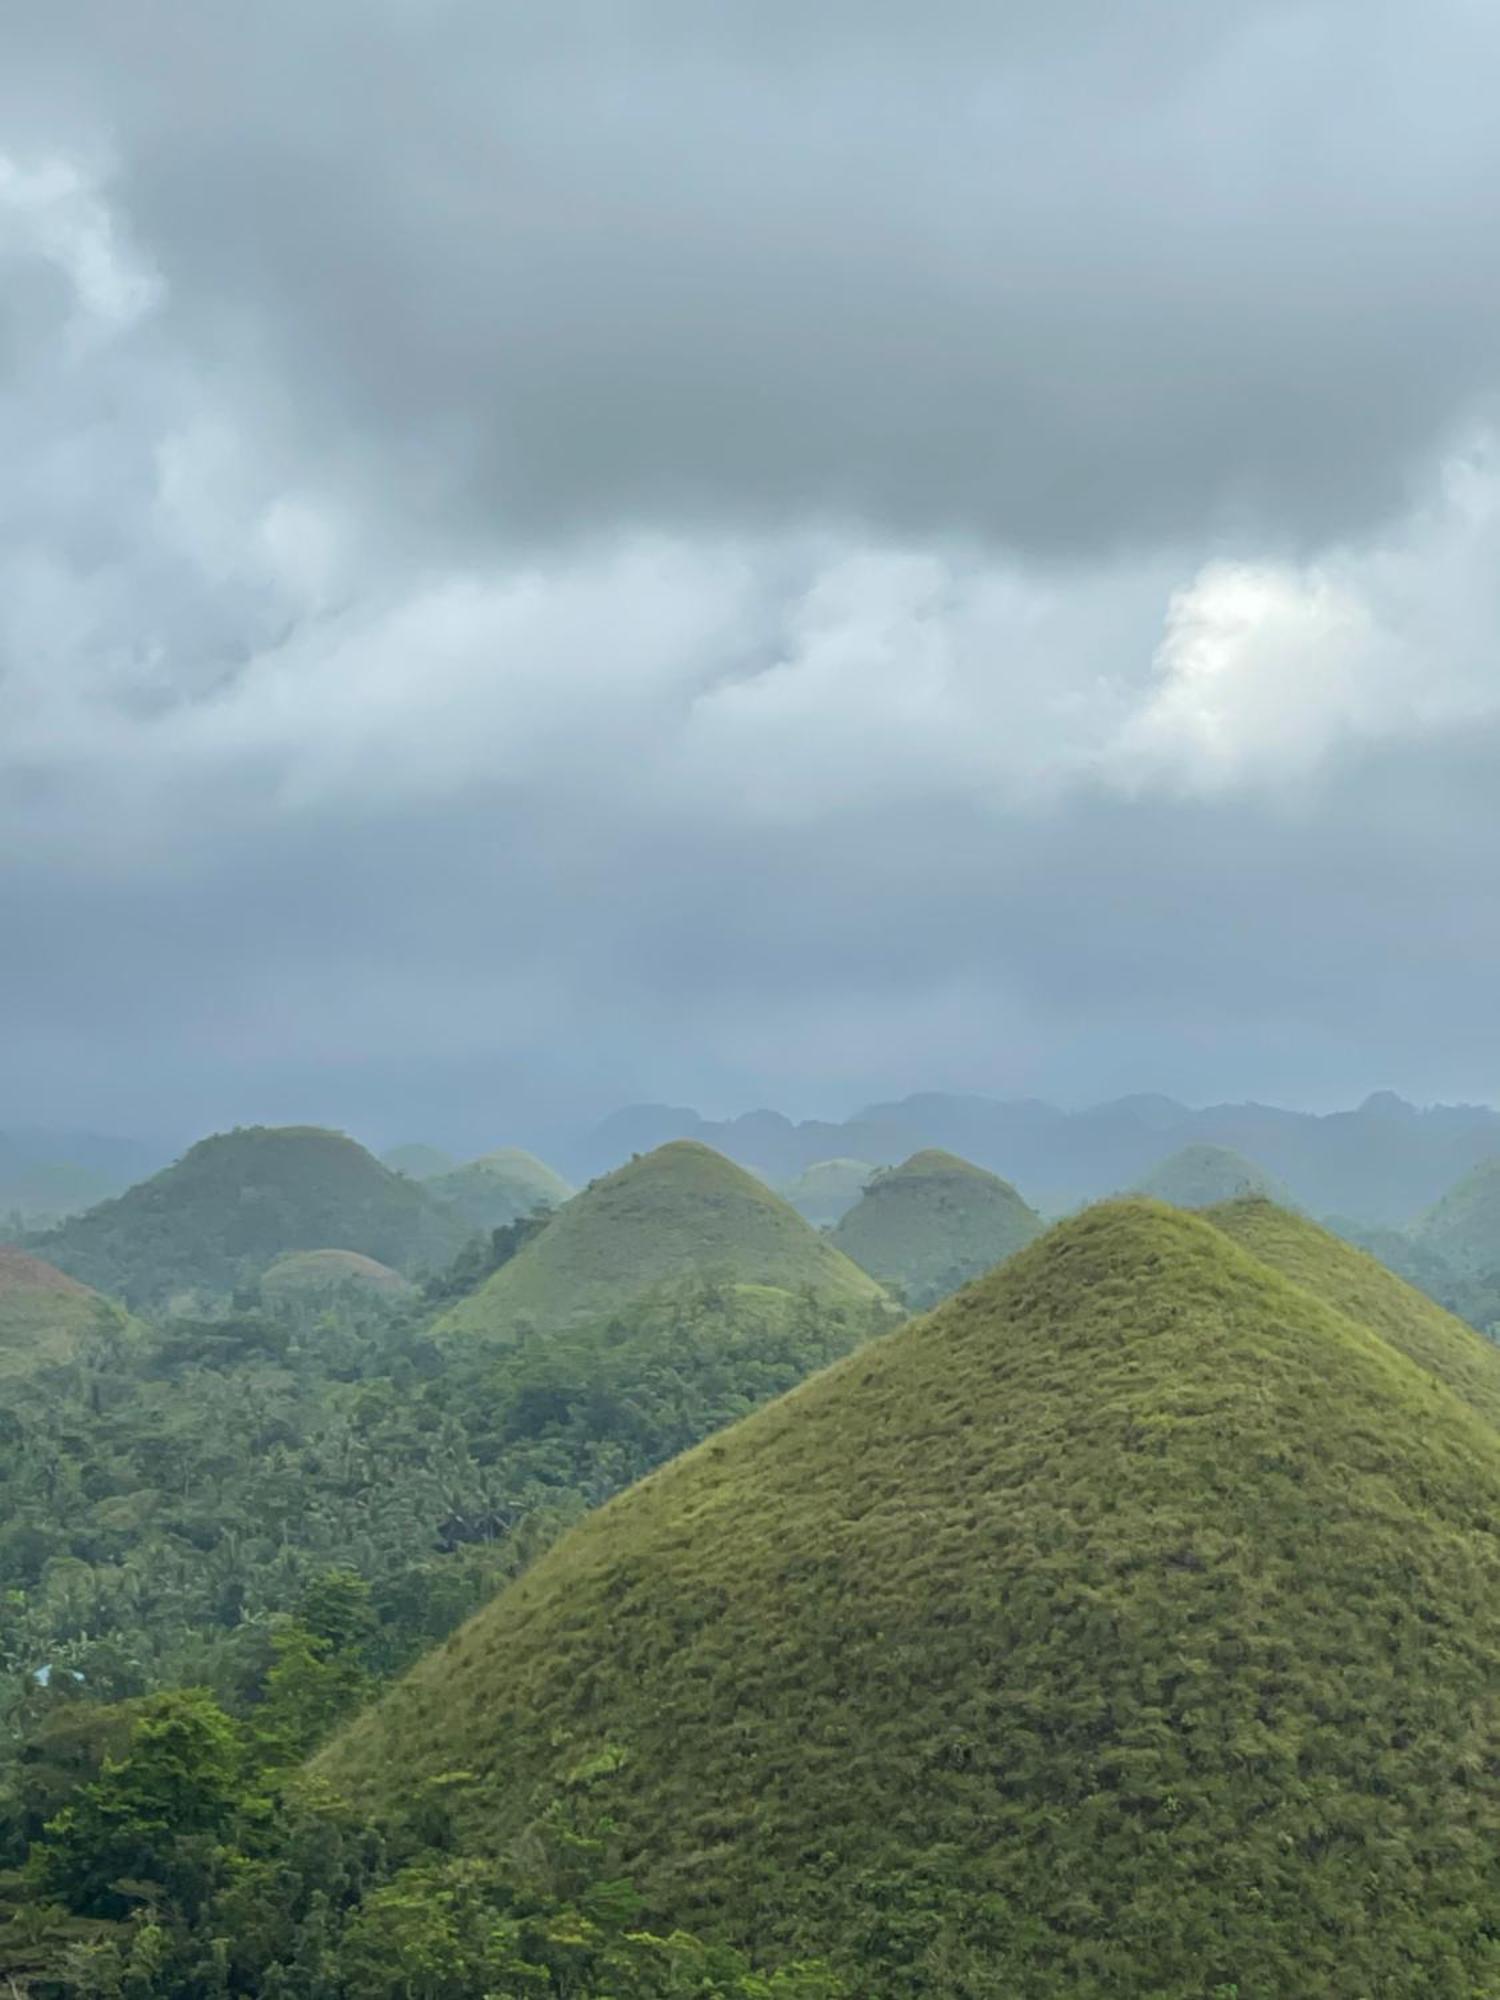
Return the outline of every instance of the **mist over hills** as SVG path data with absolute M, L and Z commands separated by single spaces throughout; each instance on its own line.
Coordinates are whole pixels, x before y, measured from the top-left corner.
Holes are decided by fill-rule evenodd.
M 1500 1151 L 1500 1112 L 1482 1105 L 1416 1107 L 1390 1092 L 1377 1092 L 1353 1110 L 1319 1114 L 1250 1103 L 1191 1108 L 1161 1095 L 1133 1096 L 1070 1113 L 1038 1100 L 925 1093 L 869 1106 L 843 1122 L 794 1121 L 775 1111 L 759 1110 L 725 1121 L 706 1120 L 690 1109 L 658 1105 L 632 1106 L 613 1115 L 559 1155 L 581 1179 L 673 1138 L 695 1138 L 780 1183 L 818 1162 L 843 1157 L 890 1166 L 925 1148 L 944 1149 L 1011 1180 L 1034 1204 L 1055 1212 L 1133 1186 L 1172 1152 L 1201 1143 L 1236 1151 L 1283 1185 L 1298 1204 L 1316 1213 L 1345 1213 L 1375 1223 L 1406 1223 L 1439 1199 L 1463 1174 Z

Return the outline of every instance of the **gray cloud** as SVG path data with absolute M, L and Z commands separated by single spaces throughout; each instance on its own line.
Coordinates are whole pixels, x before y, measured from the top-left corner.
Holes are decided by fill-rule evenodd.
M 121 8 L 63 0 L 8 31 L 0 111 L 0 935 L 9 941 L 0 1121 L 68 1117 L 178 1133 L 229 1118 L 298 1113 L 469 1138 L 635 1093 L 821 1110 L 921 1084 L 1054 1091 L 1489 1091 L 1500 490 L 1494 442 L 1500 137 L 1487 96 L 1500 27 L 1483 9 L 1250 4 L 813 6 L 366 4 Z

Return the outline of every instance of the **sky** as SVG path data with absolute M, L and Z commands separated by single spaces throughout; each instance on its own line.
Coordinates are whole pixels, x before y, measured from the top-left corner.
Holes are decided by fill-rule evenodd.
M 505 1144 L 638 1098 L 829 1116 L 915 1088 L 1046 1095 L 1066 1105 L 1136 1090 L 1329 1106 L 1389 1085 L 1422 1100 L 1500 1098 L 1500 127 L 1493 110 L 1500 13 L 1482 0 L 1052 0 L 591 0 L 194 0 L 58 0 L 0 11 L 0 1121 L 188 1137 L 229 1123 L 314 1118 L 378 1138 Z

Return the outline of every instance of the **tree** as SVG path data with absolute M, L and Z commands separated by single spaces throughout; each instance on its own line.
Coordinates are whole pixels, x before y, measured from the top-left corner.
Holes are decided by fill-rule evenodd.
M 145 1702 L 122 1759 L 106 1761 L 99 1777 L 83 1787 L 74 1802 L 48 1823 L 31 1859 L 40 1888 L 83 1915 L 120 1916 L 149 1884 L 186 1901 L 202 1891 L 202 1852 L 224 1833 L 241 1799 L 245 1760 L 240 1731 L 203 1689 L 187 1689 L 157 1696 Z

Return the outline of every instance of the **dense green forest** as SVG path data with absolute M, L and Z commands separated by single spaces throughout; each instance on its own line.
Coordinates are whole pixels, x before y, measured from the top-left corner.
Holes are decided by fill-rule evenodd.
M 614 1865 L 608 1815 L 577 1789 L 562 1788 L 548 1839 L 517 1864 L 475 1866 L 445 1850 L 440 1796 L 411 1814 L 355 1815 L 296 1777 L 301 1758 L 335 1721 L 446 1634 L 588 1509 L 890 1325 L 891 1307 L 875 1295 L 834 1301 L 804 1285 L 744 1287 L 691 1261 L 600 1315 L 502 1346 L 433 1343 L 433 1318 L 505 1265 L 544 1225 L 537 1217 L 476 1240 L 421 1290 L 395 1289 L 321 1256 L 284 1258 L 213 1312 L 132 1320 L 66 1279 L 26 1298 L 89 1304 L 88 1339 L 62 1344 L 34 1312 L 32 1366 L 10 1380 L 0 1430 L 0 1974 L 36 1996 L 250 1994 L 696 1994 L 810 2000 L 842 1990 L 814 1966 L 789 1966 L 763 1979 L 737 1951 L 639 1923 L 639 1901 Z

